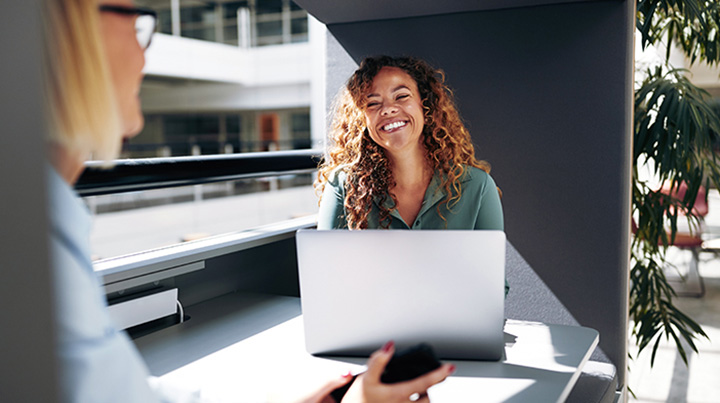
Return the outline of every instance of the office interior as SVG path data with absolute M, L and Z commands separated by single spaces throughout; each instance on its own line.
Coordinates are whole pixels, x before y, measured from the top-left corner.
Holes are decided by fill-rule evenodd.
M 382 54 L 418 56 L 443 69 L 476 144 L 478 157 L 491 161 L 493 176 L 502 189 L 507 239 L 506 274 L 512 288 L 504 310 L 508 319 L 589 328 L 599 332 L 599 343 L 562 398 L 567 401 L 628 402 L 628 283 L 630 232 L 630 199 L 635 7 L 634 1 L 534 0 L 436 2 L 428 0 L 328 2 L 314 0 L 278 1 L 205 2 L 148 0 L 137 3 L 161 10 L 159 31 L 149 52 L 142 97 L 147 124 L 143 133 L 124 147 L 124 158 L 196 156 L 194 172 L 207 154 L 223 154 L 236 165 L 249 166 L 244 172 L 223 171 L 225 176 L 245 180 L 269 174 L 267 167 L 241 153 L 273 152 L 282 161 L 286 182 L 269 181 L 257 187 L 307 187 L 324 145 L 328 113 L 336 93 L 364 56 Z M 179 244 L 122 256 L 100 256 L 96 266 L 111 305 L 173 290 L 182 309 L 149 324 L 132 323 L 131 332 L 153 375 L 163 376 L 298 318 L 300 306 L 294 231 L 314 227 L 314 216 L 310 213 Z M 5 345 L 2 372 L 19 381 L 2 388 L 26 401 L 57 401 L 51 297 L 52 283 L 47 251 L 45 203 L 41 71 L 39 1 L 4 3 L 1 50 L 5 61 L 0 68 L 3 133 L 0 149 L 4 195 L 2 202 L 3 267 L 0 284 L 2 338 Z M 89 198 L 112 192 L 99 172 L 99 183 L 81 191 Z M 531 386 L 506 400 L 527 399 Z M 203 183 L 202 170 L 184 184 Z M 193 54 L 199 68 L 189 68 L 188 54 Z M 218 57 L 237 63 L 217 67 Z M 301 172 L 302 179 L 286 180 Z

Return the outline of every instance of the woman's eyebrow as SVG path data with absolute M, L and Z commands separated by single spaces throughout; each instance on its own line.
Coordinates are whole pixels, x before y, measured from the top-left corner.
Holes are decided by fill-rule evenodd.
M 406 90 L 410 91 L 410 88 L 407 86 L 403 84 L 401 84 L 393 89 L 391 92 L 393 93 L 398 91 L 402 89 L 406 89 Z M 376 97 L 380 97 L 380 95 L 376 93 L 371 93 L 367 95 L 366 94 L 366 98 Z

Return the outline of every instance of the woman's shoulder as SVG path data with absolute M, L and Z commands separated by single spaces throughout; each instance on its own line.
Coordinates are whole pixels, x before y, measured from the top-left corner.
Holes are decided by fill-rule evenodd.
M 347 177 L 347 167 L 343 164 L 332 169 L 328 175 L 327 179 L 327 183 L 332 186 L 337 187 L 344 187 L 345 182 Z
M 494 184 L 494 180 L 492 178 L 489 173 L 482 169 L 473 166 L 463 165 L 464 170 L 464 174 L 462 180 L 464 182 L 471 182 L 476 183 L 480 185 L 490 182 Z

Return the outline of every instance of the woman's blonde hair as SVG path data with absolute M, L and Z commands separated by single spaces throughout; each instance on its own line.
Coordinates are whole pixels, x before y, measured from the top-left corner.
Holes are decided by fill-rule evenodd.
M 118 157 L 122 141 L 122 124 L 115 98 L 110 69 L 104 52 L 99 23 L 98 0 L 46 0 L 44 11 L 44 63 L 46 106 L 49 122 L 48 140 L 84 157 L 108 161 Z
M 389 209 L 383 206 L 389 196 L 397 206 L 397 201 L 391 190 L 395 185 L 388 159 L 383 149 L 370 138 L 365 119 L 366 97 L 374 78 L 383 67 L 395 67 L 401 69 L 417 82 L 425 118 L 422 136 L 428 167 L 434 172 L 440 172 L 441 188 L 445 191 L 446 197 L 441 204 L 450 209 L 459 201 L 461 194 L 461 179 L 465 174 L 466 166 L 477 167 L 489 173 L 490 169 L 488 162 L 476 160 L 471 138 L 459 115 L 450 89 L 445 85 L 443 72 L 430 66 L 424 61 L 416 58 L 381 56 L 366 58 L 348 81 L 346 86 L 336 101 L 328 151 L 324 163 L 320 166 L 315 187 L 321 196 L 332 172 L 339 169 L 346 173 L 344 206 L 349 229 L 367 229 L 367 219 L 374 200 L 379 206 L 379 220 L 381 226 L 388 227 L 391 219 Z

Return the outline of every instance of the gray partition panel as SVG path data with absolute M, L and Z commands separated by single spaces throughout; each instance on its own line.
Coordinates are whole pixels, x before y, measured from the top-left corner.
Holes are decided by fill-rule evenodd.
M 556 5 L 328 25 L 328 93 L 334 94 L 364 56 L 382 54 L 420 56 L 446 72 L 449 85 L 454 89 L 461 112 L 477 144 L 477 155 L 493 164 L 492 175 L 502 189 L 508 239 L 581 324 L 600 330 L 600 345 L 617 367 L 622 386 L 627 352 L 627 293 L 629 254 L 629 207 L 634 9 L 633 2 L 609 1 Z
M 0 200 L 0 257 L 0 340 L 2 344 L 2 356 L 0 363 L 0 402 L 55 402 L 60 400 L 58 396 L 55 327 L 53 312 L 52 283 L 48 256 L 44 142 L 45 123 L 43 118 L 40 1 L 3 1 L 0 19 L 0 110 L 0 186 L 2 193 Z

